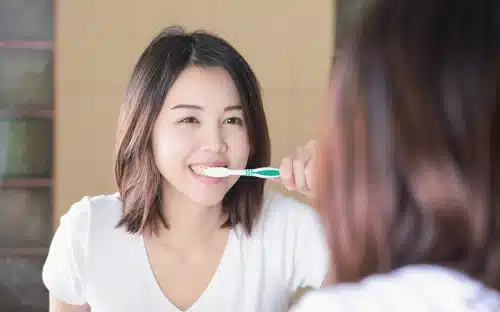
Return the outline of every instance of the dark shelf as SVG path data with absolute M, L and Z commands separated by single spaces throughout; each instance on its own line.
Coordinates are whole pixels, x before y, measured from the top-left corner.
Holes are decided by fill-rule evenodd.
M 52 186 L 52 179 L 48 178 L 0 178 L 0 188 L 44 188 Z
M 48 248 L 44 247 L 32 247 L 30 248 L 0 248 L 0 257 L 5 257 L 20 256 L 24 257 L 25 256 L 31 257 L 29 256 L 46 256 L 48 253 Z
M 52 118 L 53 116 L 53 110 L 51 109 L 39 108 L 0 108 L 0 117 L 5 117 L 24 118 L 22 117 L 29 118 Z
M 43 50 L 52 50 L 53 48 L 53 42 L 51 41 L 37 41 L 15 40 L 6 40 L 8 41 L 3 40 L 5 41 L 0 41 L 0 48 L 21 49 Z

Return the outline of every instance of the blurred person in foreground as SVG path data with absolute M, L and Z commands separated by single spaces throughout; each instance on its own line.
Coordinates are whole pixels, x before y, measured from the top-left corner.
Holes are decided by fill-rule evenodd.
M 321 149 L 318 203 L 327 227 L 332 258 L 333 285 L 319 291 L 308 293 L 291 309 L 295 312 L 348 311 L 435 311 L 458 312 L 465 311 L 500 312 L 500 0 L 390 0 L 374 2 L 334 65 L 330 95 L 319 145 Z

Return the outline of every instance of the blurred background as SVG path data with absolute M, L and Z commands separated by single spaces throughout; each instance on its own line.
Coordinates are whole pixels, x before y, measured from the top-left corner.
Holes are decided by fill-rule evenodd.
M 48 311 L 48 295 L 41 281 L 41 271 L 53 233 L 58 225 L 60 216 L 68 210 L 71 204 L 86 195 L 97 195 L 116 191 L 112 167 L 112 155 L 117 117 L 127 79 L 138 56 L 160 29 L 174 24 L 186 27 L 189 31 L 201 28 L 222 36 L 238 49 L 254 69 L 262 86 L 264 101 L 272 139 L 272 164 L 278 166 L 281 158 L 313 137 L 318 111 L 325 95 L 334 47 L 341 43 L 349 26 L 357 18 L 359 7 L 368 0 L 314 0 L 264 0 L 244 1 L 238 0 L 184 1 L 152 0 L 95 0 L 73 1 L 37 0 L 0 0 L 0 312 Z

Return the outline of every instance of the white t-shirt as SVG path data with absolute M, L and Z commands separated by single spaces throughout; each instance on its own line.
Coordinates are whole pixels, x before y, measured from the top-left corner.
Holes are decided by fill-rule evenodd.
M 221 311 L 237 312 L 272 312 L 287 311 L 290 298 L 299 287 L 320 287 L 328 269 L 329 253 L 320 218 L 313 208 L 275 192 L 265 195 L 262 213 L 255 226 L 251 237 L 245 234 L 241 226 L 234 227 L 230 232 L 227 245 L 215 275 L 201 296 L 187 311 L 192 312 Z M 61 219 L 60 225 L 53 238 L 48 256 L 43 269 L 43 282 L 53 297 L 74 305 L 89 304 L 94 312 L 177 312 L 181 311 L 170 302 L 160 289 L 151 270 L 141 235 L 131 235 L 121 228 L 115 228 L 122 212 L 122 205 L 118 194 L 94 197 L 86 197 L 73 205 Z
M 405 267 L 390 273 L 370 276 L 358 283 L 346 284 L 340 284 L 332 286 L 306 294 L 303 298 L 291 311 L 296 312 L 349 312 L 353 311 L 376 312 L 500 312 L 500 293 L 486 288 L 479 282 L 456 271 L 439 266 L 421 265 L 414 265 Z

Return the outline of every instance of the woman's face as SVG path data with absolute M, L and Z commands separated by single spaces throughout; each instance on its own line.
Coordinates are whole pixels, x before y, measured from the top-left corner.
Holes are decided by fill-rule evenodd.
M 166 192 L 180 193 L 196 203 L 208 206 L 213 206 L 220 203 L 230 188 L 237 182 L 238 178 L 234 176 L 223 178 L 211 178 L 194 173 L 193 168 L 197 166 L 224 166 L 234 169 L 245 169 L 249 157 L 250 149 L 246 124 L 243 111 L 237 90 L 231 78 L 226 71 L 220 68 L 191 66 L 183 71 L 170 89 L 154 126 L 152 137 L 152 143 L 155 162 L 164 180 Z

